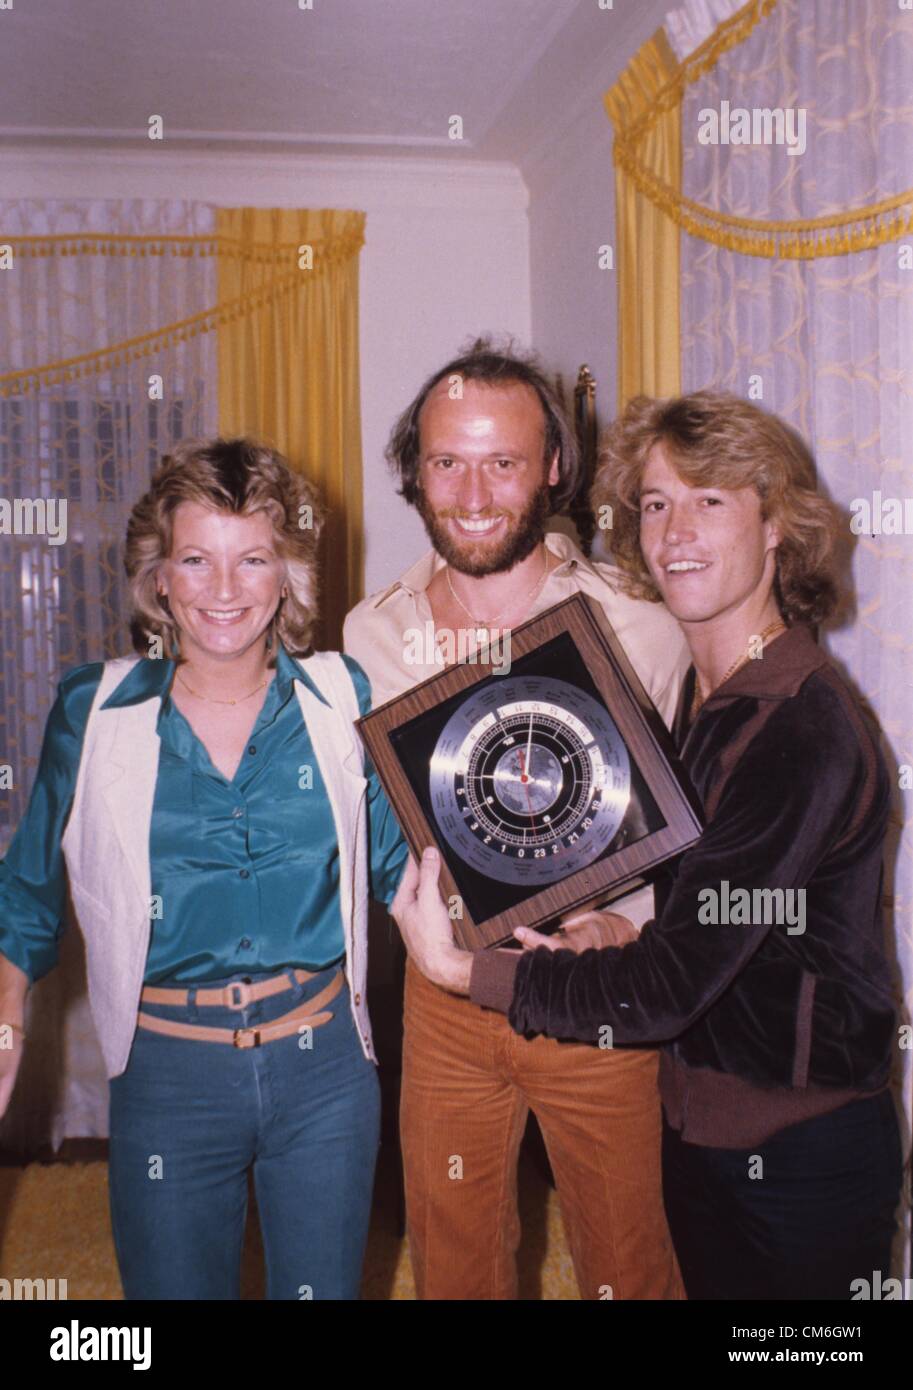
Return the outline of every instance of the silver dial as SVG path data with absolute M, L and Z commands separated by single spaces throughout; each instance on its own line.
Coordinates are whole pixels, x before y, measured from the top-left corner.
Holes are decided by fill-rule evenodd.
M 441 731 L 430 765 L 431 806 L 443 836 L 464 861 L 488 877 L 513 883 L 539 886 L 562 879 L 597 859 L 612 841 L 622 823 L 630 797 L 630 761 L 625 744 L 609 713 L 586 692 L 559 678 L 517 676 L 498 679 L 469 694 Z

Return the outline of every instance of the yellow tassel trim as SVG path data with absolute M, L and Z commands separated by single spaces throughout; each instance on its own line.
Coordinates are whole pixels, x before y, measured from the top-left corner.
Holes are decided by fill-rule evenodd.
M 65 373 L 70 370 L 83 377 L 105 371 L 128 359 L 129 350 L 136 349 L 134 357 L 148 356 L 184 341 L 191 329 L 196 333 L 218 330 L 219 325 L 257 312 L 269 302 L 298 292 L 304 285 L 312 283 L 313 271 L 306 274 L 296 270 L 292 274 L 273 280 L 226 303 L 215 306 L 191 317 L 105 348 L 21 371 L 12 371 L 0 375 L 0 398 L 30 394 L 67 379 Z
M 0 240 L 24 256 L 134 256 L 155 255 L 222 257 L 249 263 L 252 274 L 255 266 L 275 267 L 285 274 L 255 277 L 261 282 L 233 300 L 184 319 L 102 349 L 28 369 L 0 374 L 0 399 L 27 394 L 74 379 L 102 372 L 116 365 L 145 357 L 259 311 L 269 302 L 291 295 L 360 252 L 365 240 L 360 229 L 328 238 L 312 237 L 307 240 L 313 252 L 313 267 L 305 272 L 298 268 L 299 243 L 251 244 L 240 239 L 221 236 L 148 236 L 101 234 L 5 237 L 0 232 Z
M 748 38 L 760 21 L 772 12 L 779 0 L 749 0 L 748 4 L 721 24 L 677 70 L 638 118 L 626 126 L 624 118 L 624 98 L 619 83 L 605 94 L 604 104 L 616 130 L 613 159 L 640 191 L 688 234 L 740 254 L 764 258 L 809 259 L 850 254 L 892 242 L 913 231 L 913 189 L 860 208 L 815 218 L 781 221 L 746 218 L 725 214 L 687 198 L 648 167 L 640 157 L 639 146 L 663 114 L 682 103 L 686 88 L 711 71 L 723 56 Z
M 10 245 L 24 256 L 76 255 L 81 256 L 115 255 L 126 256 L 163 255 L 213 257 L 249 261 L 255 264 L 287 266 L 291 258 L 297 264 L 299 242 L 252 244 L 224 236 L 145 236 L 96 233 L 74 236 L 65 234 L 48 236 L 5 236 L 0 232 L 0 242 Z M 337 261 L 344 261 L 357 254 L 364 244 L 363 232 L 342 233 L 330 239 L 318 237 L 308 238 L 308 244 L 313 247 L 315 260 L 320 256 Z

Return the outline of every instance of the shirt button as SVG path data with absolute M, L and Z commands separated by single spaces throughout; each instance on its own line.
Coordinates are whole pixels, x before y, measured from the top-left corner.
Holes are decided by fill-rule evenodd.
M 248 753 L 253 756 L 256 752 L 256 745 L 251 744 L 248 748 Z
M 250 876 L 250 871 L 246 869 L 241 869 L 239 872 L 239 876 L 243 879 L 248 879 Z
M 246 949 L 250 949 L 252 944 L 250 939 L 245 937 L 241 940 L 240 944 L 241 948 Z
M 244 808 L 240 807 L 236 807 L 232 810 L 231 814 L 233 818 L 239 818 L 243 817 L 244 813 Z
M 354 1002 L 356 1006 L 359 1006 L 361 1002 L 361 997 L 359 993 L 354 996 Z

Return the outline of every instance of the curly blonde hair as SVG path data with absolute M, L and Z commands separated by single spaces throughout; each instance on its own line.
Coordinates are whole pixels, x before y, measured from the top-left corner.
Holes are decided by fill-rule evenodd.
M 676 398 L 658 399 L 635 396 L 602 437 L 591 495 L 593 510 L 610 505 L 613 558 L 626 577 L 626 589 L 636 597 L 661 601 L 640 549 L 640 482 L 652 447 L 662 442 L 668 460 L 687 484 L 735 490 L 752 485 L 760 496 L 762 519 L 774 521 L 780 532 L 774 593 L 785 622 L 816 625 L 832 615 L 841 601 L 835 549 L 843 518 L 837 506 L 818 491 L 814 460 L 803 440 L 777 417 L 734 395 L 704 390 Z
M 279 605 L 269 635 L 271 664 L 275 662 L 277 636 L 293 656 L 308 653 L 317 612 L 317 546 L 325 515 L 317 490 L 305 477 L 292 471 L 280 453 L 254 440 L 244 437 L 231 439 L 183 440 L 158 465 L 149 489 L 133 508 L 127 526 L 125 566 L 130 583 L 131 608 L 130 629 L 135 650 L 147 656 L 151 639 L 160 637 L 166 657 L 179 660 L 176 622 L 155 586 L 158 567 L 171 554 L 174 512 L 181 503 L 192 502 L 220 511 L 243 515 L 264 511 L 271 520 L 277 553 L 285 563 L 287 595 Z

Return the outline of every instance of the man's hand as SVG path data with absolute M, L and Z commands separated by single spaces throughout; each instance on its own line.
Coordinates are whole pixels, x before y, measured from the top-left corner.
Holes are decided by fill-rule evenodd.
M 423 853 L 420 869 L 411 855 L 389 910 L 396 921 L 410 956 L 420 971 L 432 982 L 454 993 L 468 995 L 472 960 L 472 954 L 458 948 L 453 940 L 451 923 L 439 889 L 440 855 L 436 849 L 429 847 Z
M 513 934 L 528 950 L 543 946 L 553 951 L 570 949 L 578 953 L 591 948 L 599 949 L 606 946 L 622 946 L 637 939 L 638 933 L 633 924 L 624 916 L 607 910 L 599 911 L 587 911 L 562 920 L 560 931 L 552 935 L 546 935 L 529 928 L 517 928 Z

